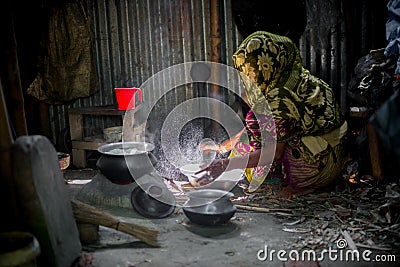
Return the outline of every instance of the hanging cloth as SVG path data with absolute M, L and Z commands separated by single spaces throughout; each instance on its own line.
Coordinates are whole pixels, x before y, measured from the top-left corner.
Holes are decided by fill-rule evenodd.
M 44 43 L 44 53 L 39 73 L 29 87 L 27 93 L 37 98 L 50 104 L 63 104 L 78 98 L 87 97 L 98 91 L 98 76 L 94 57 L 92 47 L 89 24 L 83 7 L 81 1 L 72 1 L 70 2 L 63 2 L 61 6 L 52 7 L 49 20 L 48 35 Z

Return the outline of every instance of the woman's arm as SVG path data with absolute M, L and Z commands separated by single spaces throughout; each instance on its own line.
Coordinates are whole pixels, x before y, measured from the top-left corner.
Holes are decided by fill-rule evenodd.
M 226 171 L 237 169 L 251 168 L 259 166 L 264 166 L 272 163 L 271 160 L 274 161 L 281 158 L 285 147 L 285 143 L 277 143 L 274 149 L 274 145 L 267 145 L 261 149 L 256 150 L 252 152 L 245 156 L 242 156 L 229 159 L 223 159 L 221 160 Z M 274 157 L 269 156 L 274 152 Z
M 272 163 L 271 161 L 279 160 L 282 156 L 285 148 L 285 143 L 277 143 L 276 146 L 272 145 L 267 145 L 261 149 L 256 150 L 246 155 L 228 159 L 216 159 L 205 169 L 214 179 L 218 177 L 225 171 L 236 169 L 242 169 L 268 165 Z M 200 177 L 198 181 L 201 186 L 212 181 L 208 180 L 204 180 L 204 184 Z M 271 153 L 275 153 L 272 159 Z
M 239 140 L 245 130 L 245 128 L 243 128 L 243 129 L 236 134 L 236 135 L 231 138 L 224 141 L 218 145 L 218 149 L 217 151 L 224 154 L 225 153 L 232 150 L 233 148 Z
M 239 140 L 241 136 L 245 130 L 245 128 L 243 128 L 243 129 L 236 134 L 236 135 L 224 141 L 218 145 L 214 146 L 216 145 L 211 146 L 210 144 L 204 143 L 200 144 L 200 149 L 205 153 L 207 153 L 211 151 L 217 151 L 215 152 L 224 154 L 229 151 L 232 150 L 235 145 Z

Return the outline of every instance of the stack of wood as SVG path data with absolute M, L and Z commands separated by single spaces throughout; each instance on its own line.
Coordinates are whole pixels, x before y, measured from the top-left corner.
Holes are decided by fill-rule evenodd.
M 72 200 L 71 202 L 75 219 L 79 222 L 88 223 L 96 225 L 99 225 L 119 231 L 133 236 L 147 244 L 154 247 L 159 247 L 157 240 L 158 234 L 158 230 L 151 228 L 120 220 L 108 213 L 98 209 L 92 206 L 77 200 Z

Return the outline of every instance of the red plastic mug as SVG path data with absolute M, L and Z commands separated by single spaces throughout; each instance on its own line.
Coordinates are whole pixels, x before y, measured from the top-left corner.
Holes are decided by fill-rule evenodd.
M 142 98 L 142 90 L 139 88 L 133 87 L 131 88 L 115 88 L 117 104 L 118 104 L 118 110 L 130 110 L 135 108 L 135 101 L 136 103 L 135 96 L 136 92 L 138 92 L 139 96 L 139 102 L 141 103 L 143 99 Z

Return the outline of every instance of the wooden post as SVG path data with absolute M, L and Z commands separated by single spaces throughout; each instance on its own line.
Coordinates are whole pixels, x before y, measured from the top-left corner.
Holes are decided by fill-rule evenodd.
M 17 136 L 26 135 L 28 134 L 25 116 L 24 99 L 20 77 L 19 67 L 18 63 L 17 46 L 14 31 L 14 27 L 11 9 L 9 1 L 6 2 L 1 9 L 0 18 L 0 33 L 2 37 L 2 41 L 0 43 L 0 61 L 5 63 L 0 67 L 0 72 L 4 88 L 3 87 L 4 96 L 9 104 L 8 109 L 10 112 L 10 120 Z
M 211 0 L 211 9 L 210 13 L 211 23 L 211 61 L 218 63 L 220 62 L 220 51 L 221 47 L 220 26 L 219 19 L 220 21 L 219 10 L 219 0 Z M 212 97 L 219 98 L 220 94 L 219 89 L 219 85 L 212 83 L 210 86 L 210 96 Z M 212 64 L 211 71 L 211 81 L 218 81 L 220 74 L 218 68 Z M 219 118 L 220 112 L 219 105 L 213 105 L 211 108 L 211 112 L 215 118 Z M 215 124 L 215 128 L 218 128 L 216 122 Z
M 11 148 L 13 141 L 9 125 L 9 120 L 7 115 L 7 111 L 4 98 L 2 86 L 0 82 L 0 152 L 0 204 L 1 210 L 5 213 L 6 220 L 1 220 L 0 226 L 2 231 L 11 230 L 15 229 L 18 225 L 16 198 L 14 188 L 12 181 L 11 156 Z
M 211 50 L 212 54 L 211 55 L 211 61 L 214 62 L 220 62 L 220 45 L 221 43 L 220 30 L 219 19 L 220 21 L 219 12 L 219 0 L 211 0 Z
M 370 156 L 372 173 L 373 177 L 379 179 L 383 179 L 384 177 L 384 171 L 382 155 L 381 146 L 380 142 L 379 137 L 373 127 L 370 123 L 367 123 L 366 126 Z
M 69 118 L 70 136 L 72 141 L 77 140 L 82 140 L 83 138 L 83 115 L 74 113 L 73 114 L 69 113 Z M 74 166 L 82 168 L 86 167 L 86 154 L 85 150 L 81 149 L 78 149 L 73 147 L 72 150 L 72 156 L 73 164 Z

